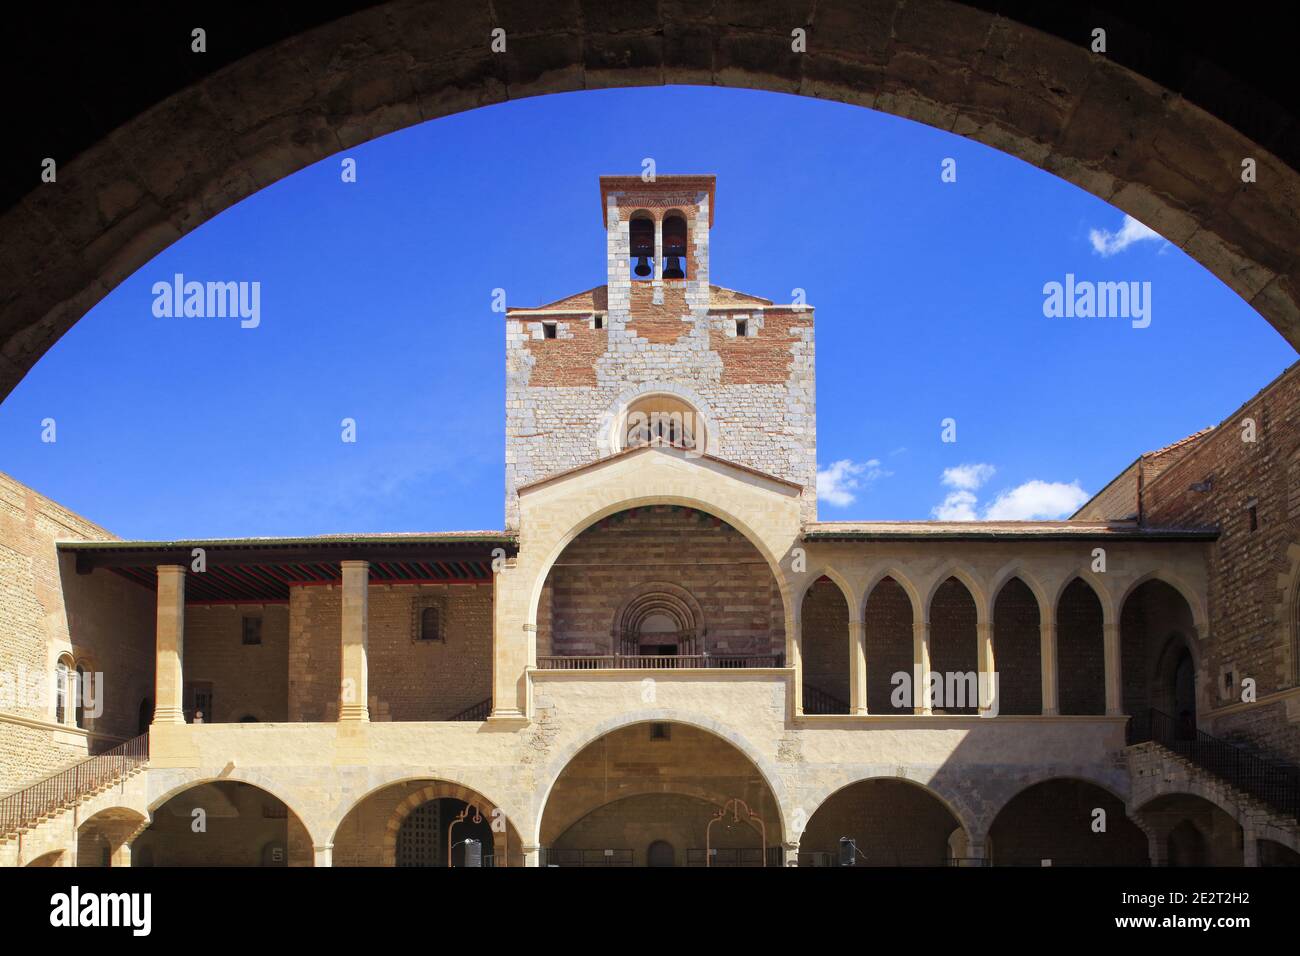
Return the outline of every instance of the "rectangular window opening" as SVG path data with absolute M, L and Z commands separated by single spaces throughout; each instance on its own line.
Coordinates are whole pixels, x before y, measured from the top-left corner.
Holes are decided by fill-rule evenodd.
M 747 337 L 748 333 L 748 325 L 746 320 L 736 320 L 736 333 L 737 337 Z
M 546 339 L 557 339 L 557 324 L 548 322 L 549 323 L 543 323 L 543 337 Z
M 244 616 L 242 619 L 242 645 L 262 645 L 262 618 L 259 616 Z

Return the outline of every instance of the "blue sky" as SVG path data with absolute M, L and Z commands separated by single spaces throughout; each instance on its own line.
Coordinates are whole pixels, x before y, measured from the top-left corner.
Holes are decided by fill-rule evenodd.
M 965 139 L 862 108 L 761 92 L 707 88 L 669 88 L 560 94 L 492 107 L 427 123 L 338 154 L 246 199 L 169 248 L 110 294 L 50 351 L 0 407 L 0 469 L 125 537 L 152 538 L 500 528 L 503 520 L 504 329 L 491 290 L 503 286 L 511 306 L 544 303 L 604 282 L 605 253 L 596 179 L 602 173 L 639 173 L 643 157 L 654 157 L 659 173 L 714 173 L 718 176 L 712 281 L 784 302 L 800 286 L 816 309 L 819 464 L 824 470 L 822 520 L 1044 515 L 1098 489 L 1136 456 L 1222 419 L 1294 360 L 1294 350 L 1235 294 L 1178 249 L 1129 225 L 1119 211 L 1048 173 Z M 261 282 L 261 323 L 244 330 L 235 319 L 155 318 L 151 287 L 178 272 L 190 279 Z M 1043 286 L 1068 274 L 1092 281 L 1151 282 L 1151 325 L 1138 330 L 1126 319 L 1045 318 Z M 357 420 L 357 442 L 339 440 L 344 417 Z M 356 160 L 357 182 L 341 182 L 340 160 Z M 957 182 L 940 181 L 944 159 L 956 159 Z M 945 418 L 957 420 L 956 442 L 940 441 Z M 41 441 L 46 418 L 55 419 L 57 441 Z

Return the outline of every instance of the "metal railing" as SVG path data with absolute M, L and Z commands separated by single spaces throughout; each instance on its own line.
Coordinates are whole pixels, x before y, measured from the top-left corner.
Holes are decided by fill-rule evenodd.
M 1241 746 L 1212 736 L 1197 729 L 1190 719 L 1178 719 L 1154 709 L 1131 717 L 1127 730 L 1127 744 L 1155 742 L 1288 816 L 1300 821 L 1300 768 L 1272 762 L 1253 753 Z
M 149 750 L 147 732 L 101 754 L 88 758 L 70 767 L 0 799 L 0 837 L 7 837 L 63 809 L 70 808 L 86 797 L 120 780 L 147 762 Z
M 783 863 L 783 848 L 778 845 L 764 849 L 759 847 L 749 848 L 713 848 L 709 850 L 702 848 L 687 848 L 685 858 L 685 866 L 693 867 L 728 868 L 755 867 L 781 867 Z
M 539 864 L 543 867 L 633 867 L 633 849 L 567 849 L 541 848 Z
M 635 669 L 770 668 L 784 666 L 784 654 L 751 655 L 713 654 L 692 655 L 550 655 L 538 657 L 538 668 L 552 670 Z
M 490 697 L 469 707 L 446 719 L 450 721 L 479 721 L 486 720 L 491 713 L 493 699 Z
M 803 687 L 803 710 L 805 714 L 818 715 L 826 715 L 849 714 L 850 708 L 848 703 L 812 685 L 805 683 Z

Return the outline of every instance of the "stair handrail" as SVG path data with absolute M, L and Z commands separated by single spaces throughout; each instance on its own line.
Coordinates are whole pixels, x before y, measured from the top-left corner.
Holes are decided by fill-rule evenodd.
M 144 733 L 102 753 L 90 756 L 64 769 L 0 798 L 0 837 L 9 836 L 58 811 L 72 806 L 94 792 L 123 778 L 146 762 L 149 754 L 148 734 Z
M 1151 741 L 1161 745 L 1286 815 L 1300 821 L 1300 768 L 1264 758 L 1240 745 L 1212 736 L 1197 728 L 1190 716 L 1179 720 L 1154 708 L 1130 718 L 1126 734 L 1129 745 Z

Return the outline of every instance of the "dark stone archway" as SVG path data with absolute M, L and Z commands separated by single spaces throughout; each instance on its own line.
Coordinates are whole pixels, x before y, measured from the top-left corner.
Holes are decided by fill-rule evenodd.
M 340 150 L 412 124 L 493 103 L 548 93 L 615 86 L 690 84 L 754 87 L 844 101 L 903 116 L 989 144 L 1068 180 L 1131 214 L 1188 252 L 1256 308 L 1291 344 L 1300 344 L 1300 139 L 1284 70 L 1292 58 L 1280 32 L 1259 24 L 1245 55 L 1224 52 L 1224 34 L 1260 18 L 1226 18 L 1211 30 L 1172 7 L 1093 4 L 1085 15 L 1046 4 L 962 4 L 936 0 L 820 0 L 609 5 L 578 0 L 539 4 L 516 0 L 397 0 L 384 4 L 326 4 L 311 13 L 141 9 L 135 21 L 114 10 L 25 14 L 7 34 L 14 89 L 41 76 L 41 94 L 27 93 L 30 123 L 9 116 L 13 168 L 0 224 L 0 396 L 7 395 L 45 351 L 113 287 L 178 238 L 251 193 Z M 187 45 L 198 19 L 209 24 L 209 53 L 196 62 Z M 53 153 L 59 162 L 58 183 L 39 185 L 40 160 Z M 1090 30 L 1108 29 L 1107 55 L 1088 50 Z M 1246 156 L 1258 162 L 1258 183 L 1243 185 L 1239 167 Z M 488 43 L 493 28 L 506 30 L 506 53 L 492 53 Z M 791 30 L 807 30 L 807 53 L 791 51 Z

